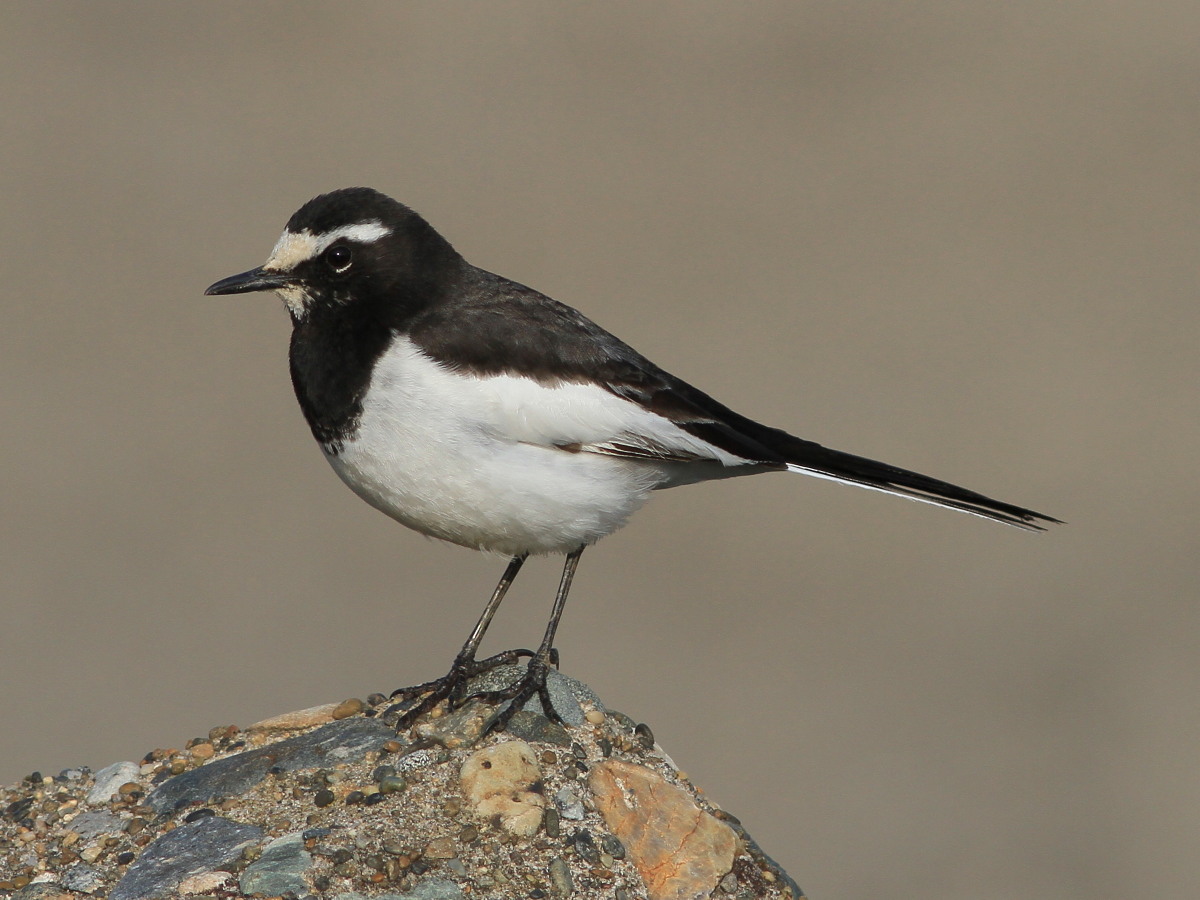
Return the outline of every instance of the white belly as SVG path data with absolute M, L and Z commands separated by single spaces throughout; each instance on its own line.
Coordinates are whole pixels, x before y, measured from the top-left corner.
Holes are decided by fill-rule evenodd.
M 366 502 L 418 532 L 469 547 L 507 554 L 566 552 L 595 541 L 621 527 L 652 491 L 669 479 L 668 471 L 654 463 L 561 449 L 561 445 L 585 444 L 621 433 L 622 419 L 629 420 L 633 405 L 598 388 L 572 384 L 550 388 L 520 377 L 478 378 L 448 371 L 401 338 L 377 365 L 355 437 L 346 440 L 338 455 L 325 454 L 338 475 Z

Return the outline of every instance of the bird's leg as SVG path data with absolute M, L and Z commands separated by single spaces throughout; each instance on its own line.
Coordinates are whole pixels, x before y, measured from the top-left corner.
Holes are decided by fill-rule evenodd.
M 393 691 L 391 697 L 419 698 L 416 703 L 402 714 L 396 725 L 398 730 L 408 727 L 420 716 L 448 697 L 452 706 L 462 701 L 466 683 L 477 674 L 513 662 L 522 657 L 534 655 L 529 650 L 509 650 L 480 661 L 476 659 L 476 654 L 491 621 L 527 557 L 523 554 L 512 558 L 468 639 L 457 655 L 449 672 L 439 679 Z
M 528 663 L 526 674 L 508 689 L 477 695 L 483 699 L 492 700 L 510 700 L 508 707 L 500 714 L 491 726 L 495 731 L 503 730 L 514 713 L 534 696 L 538 696 L 548 718 L 562 724 L 562 720 L 552 704 L 546 685 L 547 674 L 552 665 L 557 666 L 557 652 L 553 647 L 554 637 L 565 606 L 566 599 L 581 555 L 585 547 L 581 547 L 567 555 L 551 615 L 541 644 Z

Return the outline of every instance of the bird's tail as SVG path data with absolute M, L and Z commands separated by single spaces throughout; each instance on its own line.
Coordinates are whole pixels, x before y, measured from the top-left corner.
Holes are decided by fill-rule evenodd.
M 684 427 L 731 452 L 769 465 L 957 510 L 1031 531 L 1044 531 L 1048 524 L 1062 524 L 1060 520 L 1023 507 L 999 501 L 957 485 L 871 459 L 827 448 L 817 443 L 799 438 L 785 431 L 758 423 L 717 404 L 705 396 L 710 408 L 719 410 L 719 418 L 715 416 L 706 422 L 691 422 Z
M 964 512 L 1032 531 L 1044 531 L 1047 524 L 1061 524 L 1060 520 L 1029 509 L 1000 501 L 950 483 L 874 460 L 826 448 L 818 444 L 787 435 L 791 439 L 786 447 L 777 447 L 783 452 L 788 470 L 858 486 Z
M 1015 505 L 999 501 L 957 485 L 871 459 L 831 449 L 745 417 L 685 383 L 672 380 L 669 395 L 675 406 L 669 413 L 673 421 L 684 430 L 737 457 L 765 466 L 793 471 L 883 492 L 963 512 L 1031 531 L 1045 531 L 1047 525 L 1062 524 L 1061 520 Z M 653 395 L 651 404 L 664 405 L 661 397 Z

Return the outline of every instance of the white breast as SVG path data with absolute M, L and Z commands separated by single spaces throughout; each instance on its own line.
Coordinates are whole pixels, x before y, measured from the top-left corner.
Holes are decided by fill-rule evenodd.
M 377 364 L 365 398 L 359 429 L 336 456 L 326 455 L 341 478 L 367 502 L 416 531 L 462 545 L 507 554 L 568 552 L 619 529 L 654 488 L 693 479 L 677 476 L 678 466 L 560 449 L 564 446 L 583 447 L 642 435 L 662 446 L 679 447 L 733 467 L 745 462 L 716 450 L 656 415 L 597 386 L 569 383 L 548 387 L 530 379 L 507 376 L 478 377 L 453 372 L 428 357 L 405 338 L 398 338 Z

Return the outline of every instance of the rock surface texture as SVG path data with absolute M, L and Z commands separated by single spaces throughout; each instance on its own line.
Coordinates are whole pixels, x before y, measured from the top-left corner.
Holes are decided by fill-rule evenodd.
M 277 717 L 244 729 L 219 727 L 181 749 L 156 749 L 139 762 L 118 762 L 95 773 L 79 767 L 51 777 L 36 773 L 0 792 L 0 896 L 22 900 L 145 900 L 199 896 L 419 900 L 466 900 L 470 898 L 605 898 L 609 900 L 692 900 L 698 898 L 802 900 L 801 890 L 749 837 L 737 821 L 704 798 L 655 743 L 648 728 L 604 707 L 589 688 L 554 672 L 551 697 L 566 727 L 550 722 L 536 700 L 513 716 L 505 732 L 489 729 L 498 709 L 474 701 L 446 716 L 436 710 L 399 735 L 391 724 L 399 713 L 380 694 Z M 490 673 L 488 689 L 517 672 Z

